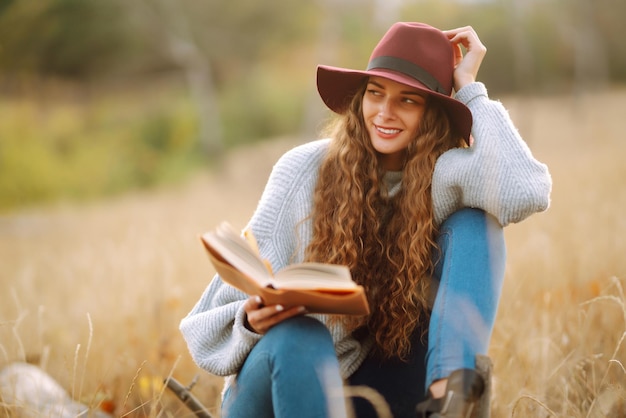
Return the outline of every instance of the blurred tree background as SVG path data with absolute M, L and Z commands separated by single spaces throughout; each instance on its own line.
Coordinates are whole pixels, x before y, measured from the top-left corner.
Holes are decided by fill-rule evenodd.
M 226 148 L 268 138 L 289 135 L 313 139 L 326 114 L 315 92 L 315 66 L 319 63 L 364 69 L 373 46 L 394 20 L 423 21 L 443 29 L 472 24 L 489 50 L 480 75 L 494 97 L 504 94 L 576 94 L 591 89 L 606 88 L 626 80 L 626 45 L 622 41 L 621 18 L 626 15 L 626 2 L 613 0 L 319 0 L 303 2 L 288 0 L 136 0 L 131 2 L 122 0 L 0 0 L 0 209 L 5 211 L 62 199 L 85 199 L 178 181 L 215 161 Z

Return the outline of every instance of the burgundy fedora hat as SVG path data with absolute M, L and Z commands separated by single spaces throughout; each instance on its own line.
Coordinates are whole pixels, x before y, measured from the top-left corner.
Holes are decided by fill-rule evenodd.
M 454 65 L 454 51 L 451 43 L 442 31 L 431 26 L 421 23 L 400 22 L 393 25 L 382 38 L 371 54 L 367 70 L 361 71 L 323 65 L 317 66 L 317 85 L 319 94 L 326 105 L 333 111 L 340 114 L 345 112 L 353 96 L 368 76 L 380 76 L 421 90 L 430 95 L 442 105 L 449 117 L 453 127 L 468 143 L 472 125 L 472 116 L 470 110 L 462 103 L 452 97 Z

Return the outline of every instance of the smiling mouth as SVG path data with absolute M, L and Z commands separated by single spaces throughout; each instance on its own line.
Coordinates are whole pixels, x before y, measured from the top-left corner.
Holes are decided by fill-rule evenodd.
M 394 135 L 399 133 L 403 130 L 399 129 L 385 128 L 375 125 L 376 130 L 381 133 L 387 135 Z

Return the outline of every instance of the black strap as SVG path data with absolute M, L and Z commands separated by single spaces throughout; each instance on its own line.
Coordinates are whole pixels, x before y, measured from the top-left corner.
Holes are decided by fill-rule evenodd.
M 400 58 L 389 56 L 380 56 L 371 60 L 368 65 L 367 70 L 379 68 L 387 69 L 399 72 L 410 76 L 423 84 L 432 90 L 442 94 L 448 94 L 439 83 L 436 78 L 423 68 L 409 61 Z

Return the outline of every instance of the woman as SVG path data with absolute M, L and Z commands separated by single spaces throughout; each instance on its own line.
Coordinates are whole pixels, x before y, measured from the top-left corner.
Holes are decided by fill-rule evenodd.
M 340 115 L 329 139 L 311 142 L 289 151 L 275 165 L 261 200 L 248 226 L 257 238 L 261 255 L 278 270 L 293 262 L 318 261 L 348 265 L 356 282 L 365 286 L 372 313 L 363 317 L 307 315 L 304 307 L 265 306 L 258 296 L 248 297 L 215 277 L 189 315 L 181 323 L 181 330 L 197 365 L 214 374 L 228 376 L 222 414 L 228 417 L 297 417 L 345 416 L 343 385 L 369 386 L 385 397 L 395 417 L 414 417 L 417 403 L 423 416 L 442 417 L 464 416 L 481 394 L 483 382 L 474 371 L 474 356 L 487 351 L 504 274 L 504 241 L 501 227 L 548 208 L 551 180 L 546 166 L 535 160 L 500 104 L 489 100 L 484 86 L 475 79 L 486 50 L 471 27 L 443 32 L 422 23 L 396 23 L 375 47 L 366 71 L 318 66 L 318 93 L 329 108 Z M 366 402 L 349 405 L 358 417 L 377 416 Z M 444 395 L 453 402 L 439 402 Z

